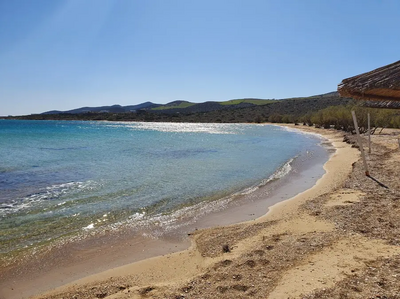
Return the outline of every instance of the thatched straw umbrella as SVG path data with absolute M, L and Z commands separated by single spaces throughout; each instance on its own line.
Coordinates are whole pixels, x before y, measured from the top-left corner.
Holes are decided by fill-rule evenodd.
M 400 61 L 376 69 L 372 71 L 342 80 L 341 84 L 338 85 L 338 92 L 343 97 L 349 97 L 358 100 L 366 101 L 364 106 L 382 108 L 400 108 Z M 354 111 L 352 111 L 353 119 L 357 134 L 358 142 L 363 160 L 366 175 L 369 176 L 369 172 L 358 128 L 356 116 Z M 371 150 L 370 135 L 369 133 L 369 151 Z
M 396 62 L 372 71 L 342 80 L 341 84 L 338 85 L 338 92 L 343 97 L 349 97 L 358 100 L 368 101 L 365 106 L 383 108 L 400 108 L 400 61 Z

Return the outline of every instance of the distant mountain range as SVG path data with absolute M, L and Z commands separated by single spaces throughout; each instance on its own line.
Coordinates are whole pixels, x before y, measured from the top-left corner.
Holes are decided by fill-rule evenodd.
M 124 106 L 118 105 L 107 106 L 93 107 L 84 107 L 70 110 L 66 111 L 60 111 L 56 110 L 48 111 L 41 114 L 60 114 L 64 113 L 75 114 L 95 112 L 100 113 L 115 113 L 134 112 L 140 109 L 148 109 L 155 108 L 160 106 L 162 105 L 152 103 L 150 102 L 146 102 L 141 104 L 135 105 Z
M 186 101 L 174 101 L 164 105 L 147 102 L 137 105 L 122 106 L 118 105 L 94 107 L 84 107 L 66 111 L 50 111 L 39 114 L 35 114 L 22 116 L 8 117 L 6 118 L 20 119 L 43 120 L 94 120 L 123 121 L 180 122 L 226 123 L 277 122 L 290 122 L 302 119 L 328 107 L 341 105 L 345 106 L 353 100 L 340 97 L 337 92 L 331 92 L 326 94 L 304 97 L 292 98 L 276 100 L 256 99 L 252 98 L 238 99 L 221 102 L 214 102 L 194 103 Z
M 150 102 L 146 102 L 136 105 L 123 106 L 119 105 L 92 107 L 85 107 L 64 111 L 53 110 L 42 113 L 43 114 L 71 114 L 94 113 L 127 113 L 131 112 L 144 111 L 167 114 L 172 113 L 196 113 L 243 108 L 259 106 L 269 104 L 280 101 L 287 100 L 287 99 L 280 100 L 270 99 L 245 98 L 243 99 L 237 99 L 221 102 L 211 101 L 200 103 L 194 103 L 180 100 L 171 102 L 166 104 L 157 104 Z M 333 92 L 323 95 L 315 96 L 313 97 L 330 96 L 338 96 L 337 92 Z

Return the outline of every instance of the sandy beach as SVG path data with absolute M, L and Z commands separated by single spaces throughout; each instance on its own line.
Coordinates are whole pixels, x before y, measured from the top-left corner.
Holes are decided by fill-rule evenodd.
M 189 249 L 128 264 L 77 280 L 34 298 L 333 298 L 398 298 L 400 291 L 400 206 L 397 201 L 400 197 L 400 184 L 398 177 L 400 166 L 400 152 L 397 141 L 399 131 L 385 129 L 381 135 L 372 136 L 372 153 L 367 156 L 372 178 L 365 177 L 358 148 L 352 147 L 355 139 L 350 135 L 348 143 L 343 142 L 343 132 L 299 126 L 291 127 L 323 135 L 332 143 L 336 150 L 324 167 L 326 172 L 313 187 L 288 200 L 275 204 L 267 214 L 254 220 L 232 225 L 194 231 L 191 235 L 191 245 Z

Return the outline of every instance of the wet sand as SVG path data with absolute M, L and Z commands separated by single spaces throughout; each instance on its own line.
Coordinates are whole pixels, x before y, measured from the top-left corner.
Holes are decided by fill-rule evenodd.
M 399 247 L 400 219 L 400 206 L 396 202 L 400 189 L 398 175 L 400 168 L 399 150 L 391 140 L 393 136 L 373 136 L 374 149 L 369 158 L 372 177 L 391 186 L 388 190 L 365 176 L 359 158 L 359 151 L 343 141 L 343 133 L 300 126 L 304 130 L 309 130 L 325 135 L 338 150 L 325 165 L 326 173 L 313 187 L 286 201 L 275 204 L 267 214 L 257 219 L 238 224 L 195 231 L 191 237 L 191 247 L 186 250 L 121 266 L 81 279 L 45 294 L 41 298 L 139 298 L 241 298 L 245 297 L 264 298 L 342 298 L 344 294 L 350 298 L 364 298 L 373 294 L 390 294 L 396 292 L 397 271 L 400 271 Z M 381 265 L 387 271 L 378 273 L 370 265 Z M 381 280 L 368 279 L 368 275 L 374 275 Z

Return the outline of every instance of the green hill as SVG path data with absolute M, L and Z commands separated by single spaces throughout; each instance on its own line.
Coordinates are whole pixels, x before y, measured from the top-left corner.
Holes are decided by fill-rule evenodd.
M 161 105 L 155 108 L 151 108 L 151 110 L 156 110 L 154 111 L 161 110 L 178 109 L 187 108 L 192 106 L 196 104 L 186 101 L 175 101 L 165 105 Z
M 237 99 L 221 102 L 219 103 L 222 105 L 237 105 L 243 103 L 248 103 L 256 105 L 264 105 L 272 103 L 276 101 L 277 100 L 271 100 L 257 99 L 249 98 L 247 99 Z
M 224 122 L 228 123 L 259 122 L 275 121 L 277 122 L 298 120 L 303 116 L 326 108 L 331 106 L 346 105 L 352 100 L 339 97 L 338 92 L 333 92 L 326 94 L 306 97 L 275 100 L 253 99 L 237 99 L 221 102 L 215 102 L 193 103 L 185 101 L 175 101 L 167 104 L 154 107 L 145 108 L 134 111 L 120 113 L 112 112 L 93 112 L 74 114 L 70 113 L 48 114 L 30 115 L 26 116 L 14 117 L 20 119 L 31 119 L 90 120 L 129 121 L 190 122 Z

